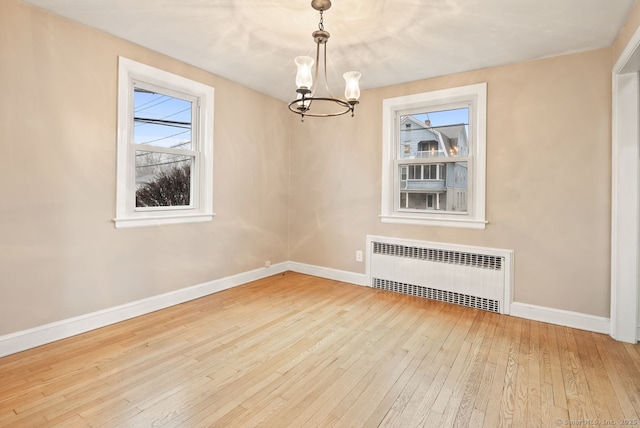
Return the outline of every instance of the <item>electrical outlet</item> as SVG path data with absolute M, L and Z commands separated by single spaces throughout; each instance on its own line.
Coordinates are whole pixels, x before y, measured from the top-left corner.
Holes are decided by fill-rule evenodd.
M 265 268 L 269 268 L 271 265 L 271 263 L 268 259 L 266 262 L 265 260 L 264 266 Z
M 361 250 L 357 250 L 356 253 L 356 261 L 358 262 L 362 262 L 363 260 L 363 252 Z

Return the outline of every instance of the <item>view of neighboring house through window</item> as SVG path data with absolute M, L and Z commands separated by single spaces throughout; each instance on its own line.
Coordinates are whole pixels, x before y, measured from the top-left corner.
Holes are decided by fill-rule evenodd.
M 486 112 L 486 83 L 451 88 L 383 100 L 383 151 L 382 208 L 381 218 L 382 222 L 476 228 L 485 228 Z
M 213 124 L 214 88 L 153 67 L 120 57 L 118 80 L 118 133 L 116 227 L 128 227 L 189 222 L 207 221 L 213 218 L 212 204 L 213 198 Z
M 466 202 L 469 144 L 468 139 L 469 107 L 449 110 L 440 110 L 399 116 L 401 121 L 399 143 L 404 148 L 398 151 L 400 159 L 398 163 L 400 171 L 399 203 L 398 210 L 436 210 L 458 212 L 467 212 Z

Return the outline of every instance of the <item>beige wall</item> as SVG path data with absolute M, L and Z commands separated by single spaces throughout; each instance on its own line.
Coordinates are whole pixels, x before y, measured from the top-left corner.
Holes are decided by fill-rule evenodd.
M 610 129 L 612 48 L 600 50 L 493 68 L 410 83 L 364 92 L 356 117 L 340 117 L 326 127 L 326 120 L 309 118 L 302 124 L 292 117 L 290 259 L 299 262 L 364 273 L 365 265 L 355 261 L 355 250 L 365 250 L 365 236 L 369 234 L 503 248 L 515 250 L 515 301 L 607 317 L 609 313 L 610 237 Z M 487 165 L 487 229 L 479 230 L 385 224 L 380 222 L 382 99 L 473 83 L 488 82 Z
M 0 335 L 91 312 L 257 268 L 267 259 L 275 263 L 287 260 L 288 148 L 289 117 L 284 103 L 156 53 L 12 0 L 1 0 L 0 5 L 0 81 L 3 89 L 0 99 Z M 215 87 L 214 209 L 217 214 L 213 222 L 116 230 L 111 220 L 115 214 L 115 173 L 117 57 L 121 55 Z

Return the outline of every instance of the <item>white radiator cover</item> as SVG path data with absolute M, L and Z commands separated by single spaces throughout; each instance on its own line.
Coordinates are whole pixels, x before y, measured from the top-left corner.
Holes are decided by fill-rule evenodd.
M 368 235 L 367 240 L 367 274 L 369 286 L 448 302 L 509 315 L 513 286 L 513 251 L 509 250 L 383 237 Z

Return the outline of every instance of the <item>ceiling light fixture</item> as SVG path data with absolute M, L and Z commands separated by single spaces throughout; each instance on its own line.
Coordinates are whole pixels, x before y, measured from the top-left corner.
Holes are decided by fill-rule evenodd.
M 334 97 L 329 88 L 327 77 L 326 44 L 331 34 L 324 29 L 323 12 L 331 7 L 331 0 L 311 0 L 311 7 L 320 12 L 320 21 L 317 30 L 312 33 L 316 45 L 315 71 L 312 76 L 314 61 L 311 57 L 301 56 L 294 58 L 297 66 L 296 85 L 297 98 L 288 104 L 289 110 L 300 115 L 304 121 L 304 116 L 319 117 L 329 117 L 342 115 L 350 112 L 353 118 L 355 106 L 359 103 L 360 91 L 358 81 L 362 73 L 355 71 L 350 71 L 342 74 L 346 82 L 345 91 L 345 100 Z M 328 97 L 317 97 L 312 89 L 315 80 L 318 85 L 318 74 L 320 66 L 320 55 L 321 45 L 323 53 L 322 59 L 325 88 L 328 93 Z M 311 111 L 312 105 L 320 107 L 316 112 Z

